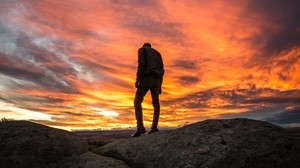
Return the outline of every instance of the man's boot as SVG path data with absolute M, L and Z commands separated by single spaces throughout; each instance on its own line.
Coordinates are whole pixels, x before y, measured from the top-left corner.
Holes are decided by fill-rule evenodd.
M 157 125 L 156 127 L 151 127 L 151 129 L 147 134 L 147 135 L 150 134 L 157 132 L 159 132 L 158 127 L 157 129 Z
M 140 127 L 140 129 L 139 127 L 135 133 L 130 136 L 134 137 L 137 137 L 145 133 L 146 133 L 146 129 L 144 127 Z

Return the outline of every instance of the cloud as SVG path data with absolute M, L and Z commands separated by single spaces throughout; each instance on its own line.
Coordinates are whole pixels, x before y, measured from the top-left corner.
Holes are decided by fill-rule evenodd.
M 267 103 L 278 104 L 291 103 L 295 104 L 300 103 L 300 95 L 297 97 L 287 97 L 289 96 L 283 97 L 264 97 L 256 99 L 246 100 L 245 103 Z
M 235 89 L 229 90 L 222 88 L 216 88 L 207 90 L 198 92 L 194 92 L 176 99 L 167 100 L 163 100 L 162 103 L 166 106 L 170 106 L 181 107 L 191 109 L 195 109 L 200 112 L 204 109 L 216 109 L 220 110 L 220 114 L 224 113 L 225 114 L 231 110 L 234 109 L 240 110 L 239 113 L 250 111 L 255 111 L 273 108 L 275 104 L 279 109 L 285 106 L 298 105 L 300 96 L 299 90 L 289 91 L 279 91 L 274 89 L 264 88 Z M 266 95 L 271 95 L 273 96 L 266 97 Z
M 180 23 L 173 20 L 168 19 L 168 13 L 164 6 L 160 1 L 154 0 L 144 1 L 146 2 L 134 1 L 130 2 L 128 1 L 124 1 L 116 3 L 110 5 L 112 8 L 117 9 L 116 12 L 121 21 L 119 26 L 127 29 L 131 32 L 139 36 L 144 36 L 143 39 L 163 38 L 165 42 L 185 44 L 185 41 L 183 40 L 184 34 L 182 30 L 183 28 Z M 123 14 L 126 13 L 126 15 Z
M 132 30 L 136 31 L 140 34 L 144 34 L 144 36 L 149 37 L 162 37 L 167 39 L 172 43 L 184 43 L 184 41 L 182 41 L 183 32 L 181 32 L 181 25 L 177 23 L 169 22 L 160 22 L 153 19 L 148 16 L 136 16 L 136 14 L 128 18 L 124 18 L 128 21 L 123 25 L 126 27 Z
M 180 84 L 184 85 L 188 85 L 197 83 L 201 80 L 197 77 L 189 76 L 181 76 L 177 79 L 179 79 Z
M 236 118 L 248 118 L 260 120 L 265 120 L 266 117 L 272 116 L 285 108 L 285 106 L 283 105 L 279 105 L 275 107 L 260 107 L 258 106 L 250 108 L 242 112 L 234 112 L 226 111 L 225 109 L 224 113 L 218 115 L 217 118 L 229 118 L 227 119 Z
M 263 42 L 263 46 L 262 50 L 265 55 L 261 55 L 267 57 L 272 56 L 278 53 L 287 51 L 296 47 L 300 47 L 300 35 L 299 31 L 300 23 L 300 18 L 298 17 L 300 14 L 300 2 L 297 0 L 287 1 L 289 2 L 281 1 L 277 1 L 269 0 L 263 1 L 256 0 L 252 1 L 251 0 L 245 15 L 249 15 L 249 13 L 256 13 L 257 17 L 260 17 L 261 31 L 259 35 L 253 38 L 255 39 L 254 43 L 259 43 Z
M 33 84 L 31 87 L 27 87 L 33 89 L 33 87 L 39 86 L 45 87 L 40 89 L 44 89 L 60 91 L 72 93 L 78 93 L 78 91 L 74 88 L 71 87 L 67 84 L 66 83 L 55 80 L 52 79 L 54 78 L 48 77 L 46 75 L 39 72 L 36 72 L 28 70 L 21 69 L 19 68 L 9 67 L 1 65 L 0 68 L 1 73 L 12 77 L 20 79 L 29 81 L 30 82 L 35 83 L 35 86 Z
M 294 125 L 299 125 L 300 121 L 300 106 L 290 106 L 283 111 L 270 117 L 265 118 L 265 120 L 266 120 L 273 123 L 283 125 L 291 125 L 296 124 Z
M 40 42 L 33 42 L 39 38 L 27 35 L 21 32 L 14 32 L 6 28 L 1 21 L 0 30 L 4 33 L 0 35 L 3 46 L 0 51 L 0 58 L 1 62 L 0 65 L 1 73 L 8 76 L 24 80 L 46 88 L 51 89 L 69 92 L 78 92 L 71 83 L 68 82 L 64 77 L 66 74 L 71 75 L 75 75 L 76 71 L 71 67 L 65 64 L 60 63 L 62 59 L 59 54 L 48 50 L 53 43 L 58 44 L 63 44 L 58 41 L 50 41 L 49 48 L 42 47 Z
M 193 60 L 185 60 L 179 59 L 181 60 L 177 60 L 173 61 L 172 67 L 181 69 L 186 70 L 190 70 L 192 71 L 197 69 L 197 65 L 195 61 Z

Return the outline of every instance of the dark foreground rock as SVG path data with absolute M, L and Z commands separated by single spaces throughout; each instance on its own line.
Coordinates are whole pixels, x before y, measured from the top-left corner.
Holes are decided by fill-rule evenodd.
M 208 120 L 190 125 L 174 130 L 162 133 L 156 133 L 149 135 L 144 135 L 140 137 L 124 141 L 115 141 L 97 149 L 94 152 L 99 154 L 116 158 L 125 162 L 131 167 L 154 167 L 158 168 L 162 167 L 167 168 L 167 167 L 192 168 L 192 167 L 215 168 L 300 168 L 300 162 L 299 147 L 295 140 L 285 129 L 266 122 L 246 119 L 234 119 L 230 120 Z
M 117 160 L 113 158 L 103 156 L 90 152 L 86 152 L 79 156 L 79 159 L 78 157 L 69 159 L 65 164 L 59 166 L 59 167 L 72 168 L 129 168 L 123 161 Z
M 25 121 L 7 121 L 0 123 L 0 168 L 62 168 L 66 167 L 71 168 L 77 168 L 116 167 L 129 167 L 123 162 L 115 159 L 97 155 L 88 151 L 88 147 L 86 142 L 82 141 L 67 131 L 56 129 L 33 123 Z

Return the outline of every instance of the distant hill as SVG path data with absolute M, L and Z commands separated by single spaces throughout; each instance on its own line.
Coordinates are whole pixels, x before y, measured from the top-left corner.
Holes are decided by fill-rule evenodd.
M 150 167 L 161 168 L 176 167 L 180 168 L 185 167 L 201 167 L 224 168 L 247 167 L 256 168 L 261 167 L 284 168 L 296 168 L 300 167 L 300 147 L 296 142 L 296 138 L 292 136 L 284 129 L 266 122 L 246 119 L 232 119 L 230 120 L 208 120 L 189 125 L 176 129 L 149 135 L 143 135 L 137 138 L 128 138 L 128 132 L 121 135 L 126 137 L 126 139 L 116 140 L 93 150 L 94 153 L 88 151 L 88 146 L 85 140 L 82 140 L 72 133 L 25 121 L 8 121 L 0 122 L 0 168 L 90 168 L 94 168 L 98 167 L 107 168 L 115 167 L 119 168 L 126 167 Z M 118 135 L 114 137 L 121 138 Z

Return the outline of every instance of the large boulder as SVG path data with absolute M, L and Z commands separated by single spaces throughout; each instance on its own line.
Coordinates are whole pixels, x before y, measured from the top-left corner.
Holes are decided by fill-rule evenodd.
M 94 150 L 95 153 L 116 158 L 125 162 L 131 167 L 153 167 L 158 168 L 162 167 L 166 168 L 170 167 L 189 168 L 197 167 L 222 168 L 264 168 L 268 167 L 277 168 L 300 168 L 300 162 L 299 147 L 295 140 L 285 129 L 266 122 L 247 119 L 230 119 L 226 120 L 208 120 L 190 125 L 177 129 L 165 132 L 146 135 L 128 140 L 122 141 L 116 141 Z
M 0 123 L 0 168 L 62 168 L 66 167 L 71 168 L 79 168 L 114 167 L 128 167 L 124 162 L 111 158 L 101 156 L 88 152 L 88 144 L 66 131 L 49 127 L 26 121 L 6 121 Z

